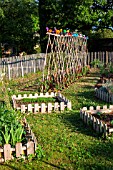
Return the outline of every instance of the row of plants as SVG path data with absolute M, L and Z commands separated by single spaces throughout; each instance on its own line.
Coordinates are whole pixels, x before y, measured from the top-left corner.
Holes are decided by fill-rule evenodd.
M 105 64 L 101 61 L 99 59 L 95 59 L 95 60 L 91 62 L 91 66 L 93 66 L 95 68 L 99 68 L 99 72 L 101 76 L 103 76 L 107 78 L 111 78 L 110 77 L 113 73 L 113 66 L 112 62 L 107 64 Z
M 22 104 L 35 103 L 40 103 L 38 104 L 43 103 L 49 103 L 47 102 L 53 103 L 57 101 L 57 98 L 55 97 L 40 97 L 38 98 L 24 98 L 20 100 L 16 100 L 17 105 L 18 104 Z
M 112 112 L 109 114 L 105 112 L 98 111 L 95 115 L 94 113 L 93 116 L 94 116 L 105 122 L 106 124 L 112 127 L 113 127 L 113 113 Z
M 42 92 L 44 93 L 52 91 L 56 92 L 61 90 L 67 87 L 81 77 L 86 75 L 89 71 L 89 67 L 87 66 L 85 66 L 77 70 L 73 73 L 71 72 L 67 74 L 65 71 L 64 73 L 60 75 L 61 74 L 52 74 L 48 76 L 47 77 L 46 69 L 44 72 L 44 79 L 40 76 L 36 76 L 38 77 L 32 80 L 34 81 L 28 81 L 25 83 L 23 83 L 25 78 L 25 82 L 26 81 L 26 77 L 21 79 L 23 79 L 23 81 L 20 79 L 11 80 L 9 83 L 8 90 L 9 97 L 10 96 L 14 94 L 28 94 L 32 93 L 33 94 Z
M 14 110 L 7 110 L 7 109 L 3 107 L 2 109 L 0 106 L 0 146 L 3 146 L 5 144 L 11 144 L 11 146 L 16 146 L 14 145 L 18 142 L 24 142 L 25 140 L 24 135 L 25 137 L 25 133 L 24 128 L 21 122 L 22 122 L 22 118 L 19 112 L 15 112 Z

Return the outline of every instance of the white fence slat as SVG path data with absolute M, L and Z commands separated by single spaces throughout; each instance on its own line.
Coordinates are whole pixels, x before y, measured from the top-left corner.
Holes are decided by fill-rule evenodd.
M 46 113 L 46 108 L 45 103 L 41 103 L 41 111 L 42 113 Z
M 48 113 L 51 113 L 52 111 L 52 103 L 48 103 L 48 108 L 47 106 L 48 110 Z
M 32 104 L 28 104 L 28 112 L 32 112 Z
M 21 112 L 24 113 L 25 113 L 25 109 L 26 111 L 25 106 L 26 105 L 21 105 Z
M 40 104 L 36 103 L 34 105 L 34 113 L 40 112 L 39 111 L 39 105 Z

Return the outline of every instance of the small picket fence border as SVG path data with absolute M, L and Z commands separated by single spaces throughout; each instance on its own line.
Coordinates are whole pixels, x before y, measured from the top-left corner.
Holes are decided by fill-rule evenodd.
M 99 89 L 96 89 L 95 92 L 95 96 L 100 99 L 104 101 L 109 103 L 113 103 L 113 94 L 106 92 L 103 91 Z
M 27 113 L 31 112 L 36 114 L 37 113 L 39 112 L 44 113 L 51 113 L 53 111 L 63 111 L 67 108 L 69 110 L 71 110 L 71 101 L 70 101 L 64 96 L 59 92 L 57 93 L 52 92 L 50 93 L 46 92 L 48 93 L 43 94 L 45 93 L 41 93 L 39 94 L 35 93 L 34 95 L 32 94 L 26 95 L 28 94 L 22 94 L 24 95 L 18 94 L 18 96 L 14 95 L 12 96 L 13 104 L 14 109 L 20 110 L 22 114 L 23 113 Z M 23 105 L 22 104 L 19 108 L 16 102 L 18 100 L 20 100 L 24 98 L 38 98 L 40 97 L 57 97 L 60 102 L 61 103 L 56 102 L 52 104 L 53 103 L 48 103 L 47 105 L 44 103 L 38 104 L 38 103 Z
M 95 110 L 93 106 L 91 106 L 89 107 L 89 111 L 87 107 L 82 107 L 84 108 L 80 109 L 80 117 L 83 121 L 85 124 L 90 125 L 92 126 L 95 131 L 102 134 L 106 137 L 107 136 L 113 132 L 113 128 L 107 126 L 107 124 L 103 122 L 104 121 L 97 119 L 99 118 L 95 118 L 92 114 L 96 114 L 97 112 L 110 113 L 112 110 L 113 112 L 113 105 L 110 105 L 108 109 L 106 105 L 105 106 L 104 105 L 102 109 L 101 106 L 97 106 Z
M 29 124 L 27 122 L 25 117 L 23 121 L 24 125 L 24 128 L 26 132 L 26 136 L 25 137 L 27 141 L 27 143 L 25 144 L 20 143 L 16 143 L 15 147 L 13 149 L 10 144 L 5 144 L 4 146 L 0 147 L 0 163 L 4 162 L 9 161 L 12 159 L 14 159 L 13 153 L 16 157 L 17 158 L 22 158 L 22 157 L 24 158 L 31 154 L 34 155 L 36 150 L 37 144 L 37 140 L 34 134 L 31 129 Z

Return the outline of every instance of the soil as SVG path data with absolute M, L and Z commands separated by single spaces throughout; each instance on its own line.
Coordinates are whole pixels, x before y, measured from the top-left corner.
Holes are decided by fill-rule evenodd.
M 109 113 L 101 113 L 100 115 L 96 114 L 92 114 L 94 117 L 100 119 L 98 120 L 102 120 L 102 122 L 106 123 L 108 127 L 113 128 L 113 124 L 111 124 L 111 121 L 113 121 L 113 111 Z

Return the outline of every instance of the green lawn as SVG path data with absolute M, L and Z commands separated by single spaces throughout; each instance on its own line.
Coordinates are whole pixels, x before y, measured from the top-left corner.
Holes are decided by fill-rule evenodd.
M 78 80 L 69 87 L 61 92 L 66 96 L 66 97 L 72 101 L 72 111 L 66 111 L 61 113 L 41 114 L 34 115 L 32 114 L 26 116 L 27 119 L 30 125 L 37 138 L 39 146 L 43 149 L 43 153 L 44 157 L 41 159 L 33 158 L 31 162 L 30 159 L 26 160 L 22 160 L 16 161 L 16 160 L 5 163 L 0 165 L 0 170 L 58 170 L 56 169 L 67 170 L 113 170 L 113 137 L 104 139 L 92 130 L 91 127 L 86 126 L 81 120 L 79 114 L 80 109 L 84 106 L 91 106 L 102 105 L 107 104 L 96 99 L 94 96 L 94 85 L 98 79 L 97 74 L 92 73 L 86 77 L 82 78 Z M 42 151 L 40 148 L 40 154 Z

